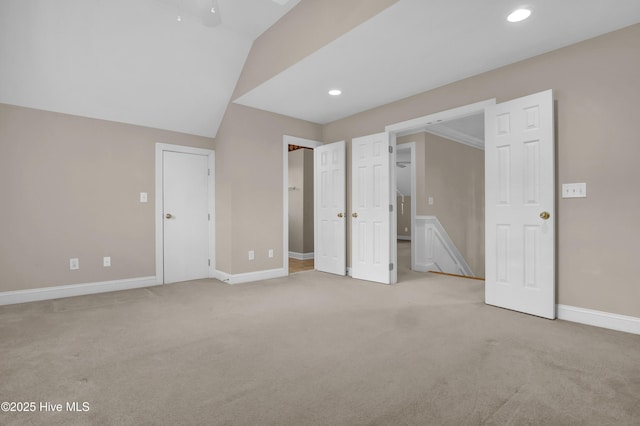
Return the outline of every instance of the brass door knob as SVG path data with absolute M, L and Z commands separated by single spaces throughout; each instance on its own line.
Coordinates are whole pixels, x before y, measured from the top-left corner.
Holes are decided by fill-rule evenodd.
M 356 212 L 352 213 L 352 217 L 355 218 L 359 217 L 358 216 L 358 213 L 354 213 Z
M 540 218 L 543 218 L 541 219 L 546 220 L 550 218 L 550 213 L 549 213 L 545 211 L 541 212 L 543 213 L 540 213 Z
M 171 219 L 173 217 L 172 214 L 167 213 L 165 217 L 167 218 L 165 219 Z
M 337 214 L 337 217 L 342 218 L 344 216 L 343 213 L 341 213 L 341 212 Z

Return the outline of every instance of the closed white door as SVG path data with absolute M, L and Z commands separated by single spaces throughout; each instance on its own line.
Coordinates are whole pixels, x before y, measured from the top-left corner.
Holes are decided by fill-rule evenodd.
M 209 233 L 210 219 L 208 186 L 209 176 L 208 155 L 163 151 L 162 165 L 162 177 L 163 255 L 164 283 L 192 280 L 208 277 L 209 261 Z
M 315 231 L 314 266 L 316 270 L 341 275 L 346 275 L 346 199 L 345 195 L 346 181 L 345 155 L 346 150 L 344 141 L 319 146 L 314 149 L 314 179 Z
M 389 136 L 386 132 L 352 139 L 352 170 L 351 225 L 351 274 L 353 278 L 373 281 L 383 283 L 391 283 L 391 262 L 390 231 L 391 217 Z
M 554 133 L 553 94 L 550 90 L 488 107 L 485 113 L 485 130 L 486 270 L 485 301 L 489 304 L 551 319 L 555 318 L 555 216 Z

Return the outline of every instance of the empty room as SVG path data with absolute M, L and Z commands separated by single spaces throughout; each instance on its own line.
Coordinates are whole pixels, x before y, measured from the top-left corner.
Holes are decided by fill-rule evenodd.
M 441 1 L 437 0 L 1 0 L 0 15 L 0 425 L 168 424 L 201 425 L 474 425 L 479 424 L 640 425 L 640 198 L 634 186 L 640 179 L 637 121 L 640 92 L 640 2 L 634 0 Z

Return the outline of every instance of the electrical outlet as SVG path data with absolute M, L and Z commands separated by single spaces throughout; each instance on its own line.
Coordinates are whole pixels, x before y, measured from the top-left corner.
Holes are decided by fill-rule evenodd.
M 148 201 L 148 196 L 147 192 L 140 192 L 140 197 L 139 199 L 140 203 L 147 203 Z
M 404 230 L 404 232 L 408 232 L 408 227 L 405 227 Z
M 79 268 L 79 259 L 77 258 L 71 258 L 69 261 L 69 269 L 72 270 L 78 270 Z
M 428 197 L 428 205 L 433 205 L 434 203 L 434 198 L 432 197 Z
M 109 256 L 105 256 L 104 258 L 103 256 L 103 267 L 110 267 L 111 265 L 111 258 Z
M 274 251 L 273 249 L 269 249 L 268 252 L 268 256 L 269 258 L 273 258 L 274 256 Z
M 250 250 L 248 253 L 248 259 L 250 260 L 254 260 L 255 258 L 255 254 L 254 250 Z

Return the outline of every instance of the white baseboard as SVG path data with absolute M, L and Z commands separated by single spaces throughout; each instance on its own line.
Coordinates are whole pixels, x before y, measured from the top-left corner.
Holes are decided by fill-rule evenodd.
M 557 307 L 557 318 L 559 319 L 600 327 L 620 331 L 636 334 L 640 334 L 640 318 L 587 309 L 558 304 Z
M 58 286 L 14 291 L 0 292 L 0 305 L 5 305 L 46 300 L 100 293 L 133 289 L 157 285 L 155 276 L 146 277 L 80 284 Z
M 225 272 L 216 270 L 214 278 L 219 280 L 228 284 L 237 284 L 263 280 L 288 276 L 288 271 L 283 268 L 268 270 L 237 274 L 229 274 Z
M 314 259 L 314 252 L 302 253 L 295 252 L 289 251 L 289 257 L 292 258 L 299 260 L 307 260 Z

